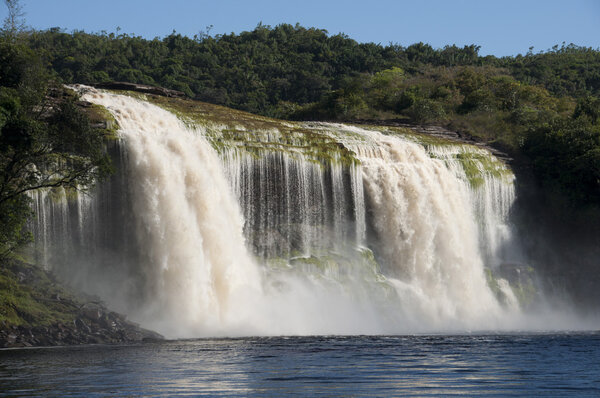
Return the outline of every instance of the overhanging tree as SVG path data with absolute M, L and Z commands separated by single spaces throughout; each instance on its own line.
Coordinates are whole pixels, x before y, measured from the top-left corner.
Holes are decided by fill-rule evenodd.
M 26 222 L 31 213 L 27 193 L 38 189 L 49 188 L 86 189 L 110 172 L 110 162 L 103 150 L 102 133 L 91 128 L 87 116 L 77 107 L 74 96 L 64 95 L 64 90 L 53 82 L 37 56 L 29 49 L 12 41 L 9 36 L 1 36 L 0 41 L 0 255 L 5 255 L 31 238 L 25 229 Z

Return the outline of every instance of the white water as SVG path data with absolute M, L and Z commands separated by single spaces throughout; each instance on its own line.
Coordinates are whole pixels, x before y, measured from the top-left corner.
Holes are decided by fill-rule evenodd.
M 321 165 L 310 161 L 298 154 L 291 155 L 284 152 L 266 152 L 259 157 L 233 149 L 223 151 L 222 158 L 226 173 L 244 214 L 246 234 L 249 238 L 254 252 L 264 258 L 276 256 L 287 257 L 302 255 L 322 254 L 330 250 L 342 250 L 349 245 L 353 247 L 363 245 L 365 238 L 365 208 L 362 181 L 359 168 L 352 166 L 347 176 L 341 164 L 332 164 L 326 169 Z
M 243 223 L 236 200 L 230 195 L 227 181 L 222 171 L 220 160 L 200 134 L 187 128 L 173 115 L 152 105 L 125 97 L 102 94 L 89 94 L 86 98 L 105 106 L 113 112 L 119 123 L 123 144 L 127 149 L 135 225 L 135 237 L 142 252 L 141 260 L 145 282 L 140 317 L 163 324 L 168 321 L 167 330 L 203 330 L 219 324 L 228 325 L 239 320 L 233 310 L 261 289 L 259 271 L 246 251 L 242 234 Z
M 91 90 L 83 99 L 105 106 L 115 115 L 121 129 L 121 175 L 90 198 L 77 197 L 75 208 L 62 199 L 51 204 L 42 192 L 36 196 L 37 236 L 43 242 L 44 258 L 63 277 L 150 328 L 175 338 L 214 335 L 406 333 L 414 332 L 509 329 L 519 325 L 519 306 L 506 281 L 498 283 L 509 299 L 501 305 L 488 286 L 484 272 L 486 261 L 498 261 L 499 249 L 509 241 L 506 218 L 514 196 L 511 183 L 488 176 L 480 189 L 472 189 L 460 168 L 446 155 L 437 160 L 422 146 L 397 137 L 341 125 L 320 125 L 324 129 L 361 137 L 360 143 L 346 143 L 356 154 L 362 165 L 345 168 L 333 162 L 328 168 L 278 151 L 257 158 L 237 151 L 224 150 L 220 158 L 203 136 L 203 131 L 188 128 L 172 114 L 146 102 L 128 97 Z M 381 268 L 364 257 L 366 244 L 374 250 Z M 63 247 L 86 246 L 83 256 Z M 48 241 L 62 235 L 59 251 Z M 322 256 L 317 264 L 312 256 Z
M 406 282 L 404 288 L 415 295 L 414 304 L 423 307 L 422 312 L 444 318 L 455 316 L 461 320 L 476 319 L 486 313 L 498 313 L 500 309 L 485 280 L 481 256 L 478 250 L 477 229 L 472 215 L 469 193 L 466 185 L 456 178 L 442 162 L 431 159 L 421 146 L 400 141 L 396 138 L 380 137 L 383 157 L 362 157 L 367 192 L 373 203 L 375 228 L 382 239 L 381 243 L 386 261 L 394 275 Z
M 488 167 L 494 168 L 498 175 L 489 170 L 485 170 L 485 165 L 473 158 L 470 165 L 477 168 L 480 179 L 476 187 L 471 187 L 471 198 L 475 218 L 478 224 L 480 247 L 485 260 L 490 266 L 496 266 L 503 260 L 522 261 L 521 254 L 518 246 L 510 245 L 510 252 L 504 249 L 512 237 L 510 229 L 506 223 L 509 216 L 510 209 L 515 199 L 514 178 L 512 174 L 500 169 L 502 164 L 498 162 Z M 468 178 L 465 173 L 464 166 L 457 158 L 462 155 L 477 156 L 485 160 L 491 160 L 492 156 L 487 151 L 463 145 L 454 146 L 433 146 L 428 149 L 436 158 L 443 160 L 448 169 L 462 181 L 468 184 Z

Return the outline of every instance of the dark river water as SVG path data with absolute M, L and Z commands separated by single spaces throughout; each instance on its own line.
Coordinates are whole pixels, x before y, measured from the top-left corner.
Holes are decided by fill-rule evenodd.
M 171 341 L 133 345 L 87 346 L 31 349 L 0 350 L 0 396 L 174 396 L 178 395 L 243 396 L 418 396 L 484 395 L 491 396 L 600 396 L 600 333 L 566 334 L 546 334 L 426 336 L 280 337 Z

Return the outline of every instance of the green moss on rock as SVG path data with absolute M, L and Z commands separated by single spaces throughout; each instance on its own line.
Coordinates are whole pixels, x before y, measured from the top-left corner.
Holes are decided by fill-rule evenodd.
M 119 127 L 118 123 L 114 117 L 103 105 L 92 104 L 84 109 L 84 111 L 87 115 L 90 120 L 91 125 L 96 128 L 103 130 L 105 138 L 110 139 L 117 139 L 118 137 L 117 130 L 118 132 Z
M 74 321 L 78 307 L 73 296 L 56 284 L 47 273 L 35 266 L 15 260 L 3 260 L 0 275 L 0 324 L 20 326 L 45 326 L 57 323 L 69 323 Z
M 491 290 L 501 302 L 506 302 L 505 294 L 500 287 L 499 280 L 506 280 L 521 307 L 526 308 L 531 305 L 535 301 L 539 294 L 535 281 L 535 272 L 533 268 L 529 266 L 521 266 L 513 264 L 503 264 L 497 269 L 485 268 L 486 279 Z
M 175 114 L 188 126 L 201 129 L 216 150 L 220 152 L 227 150 L 233 150 L 259 157 L 270 152 L 282 152 L 294 157 L 300 157 L 325 166 L 332 164 L 340 164 L 348 166 L 360 163 L 354 153 L 340 142 L 331 132 L 325 128 L 316 129 L 304 123 L 284 121 L 274 119 L 207 103 L 185 99 L 142 94 L 135 92 L 118 92 L 153 103 Z
M 477 188 L 484 184 L 487 178 L 491 177 L 503 180 L 509 183 L 515 178 L 510 168 L 503 162 L 484 149 L 470 145 L 462 144 L 459 145 L 455 144 L 452 146 L 429 146 L 428 150 L 431 156 L 446 162 L 450 167 L 452 162 L 458 162 L 465 177 L 473 189 Z
M 203 102 L 180 98 L 174 98 L 128 91 L 116 91 L 119 93 L 150 102 L 172 112 L 189 126 L 200 129 L 212 145 L 218 152 L 231 151 L 250 155 L 259 158 L 268 153 L 281 152 L 293 158 L 301 159 L 327 167 L 333 164 L 340 164 L 345 167 L 361 164 L 351 147 L 366 139 L 351 129 L 337 128 L 333 124 L 283 121 Z M 443 161 L 460 161 L 466 177 L 472 187 L 476 188 L 484 183 L 486 176 L 491 176 L 512 179 L 512 173 L 507 166 L 484 149 L 441 136 L 426 134 L 403 126 L 359 125 L 363 129 L 374 130 L 386 135 L 394 135 L 423 146 L 432 157 L 438 157 L 438 148 L 447 148 L 452 157 L 440 157 Z

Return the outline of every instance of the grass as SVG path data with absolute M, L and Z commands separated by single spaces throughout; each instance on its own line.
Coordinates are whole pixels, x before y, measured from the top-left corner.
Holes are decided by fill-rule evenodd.
M 72 295 L 55 283 L 48 274 L 36 266 L 13 259 L 3 259 L 0 263 L 0 326 L 47 326 L 58 323 L 66 324 L 74 321 L 78 309 L 76 300 Z

